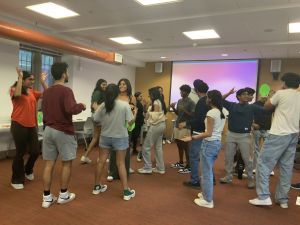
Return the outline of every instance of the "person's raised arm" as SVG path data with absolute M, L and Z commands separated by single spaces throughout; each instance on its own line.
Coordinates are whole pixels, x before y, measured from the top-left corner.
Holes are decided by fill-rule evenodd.
M 46 74 L 48 73 L 42 72 L 40 75 L 40 82 L 44 90 L 45 90 L 49 87 L 48 86 L 46 82 L 46 79 L 48 75 Z
M 233 87 L 232 89 L 221 97 L 224 99 L 225 99 L 230 95 L 235 93 L 236 91 Z
M 17 84 L 14 88 L 13 96 L 16 97 L 17 97 L 21 96 L 22 92 L 22 87 L 23 77 L 23 73 L 21 69 L 17 67 L 16 69 L 18 76 Z

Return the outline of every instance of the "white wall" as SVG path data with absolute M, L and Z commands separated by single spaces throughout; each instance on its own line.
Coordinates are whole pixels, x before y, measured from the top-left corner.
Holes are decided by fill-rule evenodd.
M 113 82 L 117 83 L 120 78 L 126 78 L 130 80 L 133 89 L 135 85 L 135 67 L 133 67 L 122 65 L 114 65 L 69 55 L 64 55 L 61 61 L 66 61 L 69 65 L 70 80 L 68 86 L 73 89 L 76 100 L 87 105 L 87 110 L 76 117 L 83 118 L 90 116 L 90 101 L 92 92 L 98 79 L 103 78 L 109 83 Z M 15 68 L 18 64 L 19 44 L 18 42 L 10 41 L 0 38 L 0 102 L 1 106 L 0 111 L 0 123 L 6 123 L 10 121 L 10 117 L 12 110 L 12 104 L 9 95 L 9 88 L 17 79 Z
M 17 74 L 15 69 L 18 64 L 18 57 L 19 47 L 17 42 L 8 41 L 3 39 L 0 39 L 0 102 L 1 106 L 0 113 L 0 123 L 6 123 L 10 121 L 10 117 L 12 110 L 12 105 L 11 100 L 9 94 L 9 89 L 12 84 L 17 80 Z
M 61 59 L 69 64 L 69 72 L 71 77 L 69 86 L 72 86 L 76 101 L 86 104 L 87 110 L 76 117 L 87 117 L 91 115 L 90 108 L 91 95 L 96 84 L 97 80 L 101 78 L 107 80 L 108 83 L 116 83 L 122 78 L 127 78 L 131 83 L 133 90 L 135 86 L 135 67 L 124 65 L 115 65 L 96 61 L 88 59 L 75 56 L 65 56 Z

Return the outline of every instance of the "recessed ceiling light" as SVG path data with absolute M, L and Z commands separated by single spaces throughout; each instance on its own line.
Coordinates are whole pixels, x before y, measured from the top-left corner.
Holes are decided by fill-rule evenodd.
M 299 33 L 300 31 L 300 23 L 289 23 L 289 33 Z
M 159 57 L 162 59 L 166 59 L 166 57 L 164 56 Z
M 121 37 L 109 38 L 109 39 L 118 43 L 126 45 L 131 44 L 141 44 L 142 42 L 130 36 L 126 36 L 128 37 Z
M 225 53 L 223 54 L 221 54 L 221 56 L 226 57 L 229 55 Z
M 220 38 L 220 37 L 216 32 L 215 30 L 211 29 L 207 30 L 203 30 L 191 31 L 184 32 L 182 33 L 188 37 L 193 40 L 202 39 L 207 39 Z
M 25 7 L 28 9 L 44 15 L 48 16 L 52 18 L 58 19 L 70 17 L 79 16 L 79 14 L 62 6 L 51 2 L 47 2 L 47 3 L 38 4 Z
M 183 1 L 181 0 L 134 0 L 141 4 L 145 6 L 153 5 L 164 4 L 169 3 L 173 3 Z

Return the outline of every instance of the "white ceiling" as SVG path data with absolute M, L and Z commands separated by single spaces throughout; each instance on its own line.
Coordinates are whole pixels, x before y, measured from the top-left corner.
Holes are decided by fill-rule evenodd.
M 123 54 L 126 62 L 126 57 L 144 62 L 155 61 L 225 59 L 250 58 L 300 58 L 300 34 L 288 34 L 287 29 L 288 22 L 300 22 L 300 0 L 187 0 L 177 3 L 143 7 L 134 0 L 52 0 L 52 2 L 63 5 L 79 13 L 79 17 L 57 20 L 46 17 L 25 9 L 25 6 L 44 2 L 41 0 L 0 0 L 0 19 L 6 21 L 15 21 L 20 24 L 40 30 L 45 30 L 49 33 L 70 39 L 76 42 L 80 42 L 106 50 L 115 51 Z M 181 33 L 185 31 L 204 29 L 214 28 L 222 38 L 218 39 L 192 41 Z M 123 46 L 109 40 L 108 38 L 119 36 L 133 36 L 144 43 L 139 45 Z M 229 57 L 222 57 L 221 53 L 227 53 Z M 162 60 L 160 56 L 168 57 Z

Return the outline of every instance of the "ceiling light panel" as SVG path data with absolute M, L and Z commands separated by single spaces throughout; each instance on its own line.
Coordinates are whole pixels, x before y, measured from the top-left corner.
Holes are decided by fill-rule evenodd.
M 209 39 L 220 38 L 220 37 L 216 32 L 216 31 L 212 29 L 207 29 L 209 30 L 204 30 L 190 31 L 184 32 L 182 33 L 188 37 L 193 40 L 204 39 Z
M 126 45 L 135 44 L 141 44 L 142 42 L 138 40 L 133 37 L 129 36 L 125 37 L 120 37 L 108 38 L 111 40 L 116 42 L 120 44 Z
M 44 3 L 30 6 L 25 7 L 28 9 L 36 12 L 47 16 L 56 19 L 66 18 L 70 17 L 79 16 L 79 14 L 73 11 L 62 6 L 51 2 L 46 2 L 48 3 Z
M 289 33 L 299 33 L 300 31 L 300 23 L 289 23 Z
M 181 0 L 134 0 L 136 1 L 140 4 L 146 6 L 155 5 L 162 4 L 173 3 L 183 1 Z

